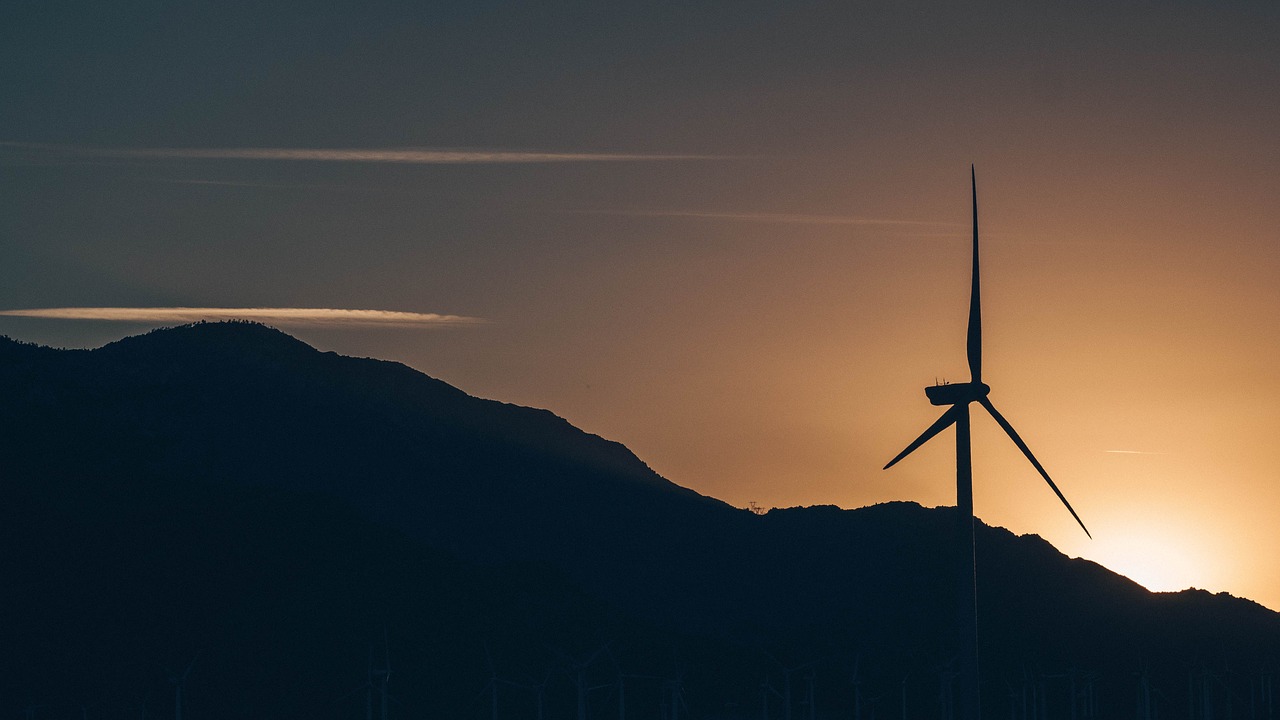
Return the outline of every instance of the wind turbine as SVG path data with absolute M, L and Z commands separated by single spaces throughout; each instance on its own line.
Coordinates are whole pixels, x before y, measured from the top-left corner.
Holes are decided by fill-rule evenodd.
M 666 693 L 668 693 L 670 705 L 667 712 L 662 715 L 670 720 L 680 720 L 682 711 L 687 710 L 687 705 L 684 698 L 684 685 L 683 674 L 677 669 L 672 679 L 668 680 L 664 683 Z
M 982 340 L 980 294 L 979 245 L 975 171 L 971 165 L 973 221 L 971 293 L 967 335 L 967 358 L 971 376 L 971 382 L 935 385 L 924 389 L 929 401 L 936 406 L 950 406 L 941 417 L 886 465 L 888 469 L 929 440 L 952 425 L 956 426 L 957 505 L 957 544 L 960 554 L 959 612 L 958 627 L 961 634 L 960 673 L 962 679 L 961 720 L 980 720 L 980 704 L 977 647 L 976 558 L 974 551 L 974 529 L 969 405 L 976 401 L 990 414 L 1026 457 L 1090 538 L 1090 534 L 1068 501 L 1019 435 L 988 398 L 991 388 L 982 381 Z
M 535 693 L 537 711 L 536 720 L 544 720 L 545 694 L 546 688 L 551 676 L 551 672 L 547 671 L 544 675 L 541 683 L 517 683 L 509 681 L 502 681 L 507 684 L 520 689 L 531 691 Z M 496 676 L 490 682 L 497 682 Z
M 854 690 L 854 707 L 853 720 L 863 720 L 862 706 L 863 708 L 861 687 L 862 682 L 859 670 L 860 664 L 860 655 L 855 658 L 851 679 Z
M 183 702 L 183 693 L 187 679 L 194 665 L 199 658 L 200 652 L 196 655 L 187 666 L 180 676 L 171 672 L 170 677 L 170 682 L 175 686 L 175 720 L 182 720 Z
M 490 650 L 487 641 L 483 642 L 485 653 L 487 666 L 489 670 L 489 680 L 481 694 L 489 696 L 490 716 L 492 720 L 497 720 L 498 715 L 499 687 L 501 683 L 506 682 L 507 684 L 516 685 L 507 681 L 499 680 Z M 541 706 L 538 713 L 541 715 Z
M 387 630 L 384 625 L 384 664 L 382 668 L 371 668 L 371 681 L 376 682 L 379 690 L 381 720 L 387 720 L 388 716 L 389 696 L 389 680 L 392 674 L 389 657 L 389 639 Z
M 146 715 L 147 705 L 149 694 L 144 694 L 141 700 L 140 706 L 137 708 L 139 711 L 139 720 L 146 720 Z
M 365 693 L 364 712 L 365 720 L 374 720 L 374 699 L 375 691 L 379 695 L 381 720 L 387 720 L 387 716 L 390 700 L 394 699 L 389 694 L 388 684 L 391 674 L 391 670 L 389 658 L 389 643 L 385 628 L 384 629 L 384 666 L 380 668 L 374 665 L 374 644 L 370 643 L 368 649 L 366 682 L 339 699 L 344 701 L 362 691 Z
M 608 651 L 608 642 L 598 649 L 583 659 L 577 659 L 559 650 L 552 648 L 553 652 L 562 658 L 570 671 L 570 678 L 575 688 L 577 703 L 577 720 L 587 720 L 588 708 L 588 693 L 609 686 L 601 685 L 592 686 L 588 684 L 587 671 L 600 655 Z
M 618 720 L 626 720 L 626 710 L 627 706 L 626 695 L 626 679 L 645 680 L 656 680 L 661 681 L 665 679 L 659 676 L 630 673 L 624 673 L 620 662 L 610 646 L 606 645 L 605 650 L 614 665 L 616 671 L 617 681 Z
M 792 720 L 792 712 L 793 706 L 791 677 L 794 672 L 811 667 L 813 662 L 805 663 L 789 667 L 785 665 L 773 654 L 765 651 L 766 655 L 780 667 L 784 680 L 784 690 L 780 692 L 768 685 L 766 676 L 766 686 L 783 702 L 783 720 Z
M 900 691 L 901 720 L 906 720 L 907 716 L 907 682 L 909 675 L 909 673 L 903 675 L 901 680 Z
M 807 690 L 805 702 L 808 712 L 808 720 L 815 720 L 816 716 L 815 680 L 815 670 L 812 666 L 806 676 Z

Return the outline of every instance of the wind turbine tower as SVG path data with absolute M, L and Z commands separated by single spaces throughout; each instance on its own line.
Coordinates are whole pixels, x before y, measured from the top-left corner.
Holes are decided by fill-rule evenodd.
M 886 465 L 888 469 L 929 440 L 952 425 L 956 426 L 957 512 L 956 536 L 957 564 L 959 578 L 957 595 L 961 692 L 960 703 L 960 720 L 980 720 L 976 590 L 976 557 L 974 551 L 974 528 L 969 406 L 976 402 L 990 414 L 1035 468 L 1089 537 L 1088 531 L 1072 507 L 1010 423 L 997 410 L 988 397 L 991 387 L 982 381 L 982 342 L 976 174 L 971 166 L 973 222 L 971 288 L 966 348 L 971 382 L 936 385 L 924 388 L 927 397 L 934 406 L 949 406 L 940 418 Z

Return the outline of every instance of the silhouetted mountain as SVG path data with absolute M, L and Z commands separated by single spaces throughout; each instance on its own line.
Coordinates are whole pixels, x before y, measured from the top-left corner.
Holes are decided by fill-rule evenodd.
M 849 715 L 855 659 L 867 687 L 893 715 L 905 691 L 911 716 L 936 717 L 952 638 L 951 509 L 892 503 L 851 511 L 829 507 L 793 508 L 755 515 L 667 482 L 619 444 L 583 432 L 548 412 L 479 399 L 399 364 L 320 352 L 278 331 L 248 323 L 210 323 L 157 331 L 92 350 L 56 350 L 0 340 L 0 429 L 7 440 L 3 461 L 4 648 L 0 704 L 43 703 L 63 709 L 101 700 L 117 714 L 147 691 L 163 717 L 174 712 L 164 672 L 178 672 L 200 652 L 191 682 L 189 718 L 226 714 L 353 717 L 363 707 L 369 648 L 385 625 L 396 678 L 391 692 L 414 714 L 474 715 L 489 675 L 483 649 L 489 644 L 496 672 L 530 685 L 556 666 L 551 699 L 572 702 L 571 664 L 548 647 L 585 659 L 610 640 L 617 667 L 597 656 L 589 669 L 593 686 L 614 682 L 618 670 L 644 677 L 628 695 L 633 715 L 657 717 L 661 697 L 671 704 L 682 671 L 689 705 L 702 714 L 759 715 L 762 675 L 781 691 L 785 666 L 817 662 L 817 715 Z M 986 708 L 1008 713 L 1005 684 L 1061 709 L 1088 689 L 1106 706 L 1130 712 L 1143 667 L 1166 717 L 1183 717 L 1204 697 L 1246 711 L 1255 671 L 1276 666 L 1280 616 L 1249 601 L 1195 591 L 1157 595 L 1089 561 L 1068 559 L 1042 540 L 980 525 L 977 542 Z M 532 691 L 503 683 L 503 704 L 533 718 Z M 595 691 L 591 715 L 602 714 L 608 690 Z

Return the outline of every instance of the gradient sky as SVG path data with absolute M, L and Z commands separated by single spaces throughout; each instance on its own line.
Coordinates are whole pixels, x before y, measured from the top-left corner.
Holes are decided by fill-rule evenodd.
M 624 443 L 670 480 L 741 506 L 862 505 L 893 500 L 954 504 L 954 450 L 950 431 L 888 472 L 879 468 L 939 415 L 921 391 L 936 378 L 965 380 L 970 162 L 977 166 L 984 245 L 985 376 L 994 401 L 1027 441 L 1095 534 L 1090 542 L 990 418 L 974 416 L 976 513 L 988 523 L 1041 535 L 1070 555 L 1092 558 L 1159 591 L 1197 586 L 1280 606 L 1280 54 L 1280 3 L 1258 2 L 990 2 L 977 5 L 825 2 L 539 3 L 305 3 L 15 2 L 0 7 L 0 310 L 98 307 L 371 309 L 485 321 L 370 324 L 295 317 L 282 327 L 322 349 L 399 360 L 477 395 L 550 409 L 584 429 Z M 95 346 L 164 321 L 146 313 L 112 321 L 0 316 L 0 334 L 59 346 Z

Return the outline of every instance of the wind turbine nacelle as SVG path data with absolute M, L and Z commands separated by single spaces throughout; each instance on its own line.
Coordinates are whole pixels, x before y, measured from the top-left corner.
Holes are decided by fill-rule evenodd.
M 964 404 L 976 401 L 990 394 L 990 387 L 983 382 L 970 383 L 939 384 L 925 388 L 925 392 L 932 405 L 939 406 L 946 406 Z

